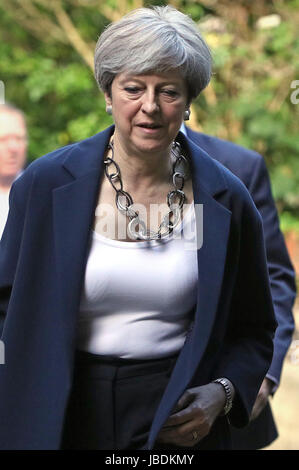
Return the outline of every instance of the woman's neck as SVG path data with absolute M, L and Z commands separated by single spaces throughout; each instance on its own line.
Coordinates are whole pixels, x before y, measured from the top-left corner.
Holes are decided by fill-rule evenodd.
M 160 153 L 143 153 L 131 152 L 123 145 L 116 135 L 112 137 L 114 149 L 114 159 L 120 168 L 122 181 L 128 186 L 133 189 L 145 188 L 144 189 L 152 187 L 158 184 L 163 184 L 171 182 L 171 153 L 170 148 Z

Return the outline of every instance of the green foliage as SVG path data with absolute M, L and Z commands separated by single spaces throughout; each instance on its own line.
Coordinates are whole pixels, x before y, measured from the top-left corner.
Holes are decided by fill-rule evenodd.
M 286 211 L 281 214 L 280 219 L 280 224 L 281 230 L 285 233 L 292 231 L 295 231 L 299 233 L 299 220 L 291 213 Z
M 213 18 L 219 18 L 220 28 L 205 27 L 205 17 L 202 23 L 204 34 L 212 49 L 214 61 L 214 77 L 210 86 L 197 100 L 194 107 L 200 127 L 204 132 L 214 134 L 260 152 L 264 156 L 271 175 L 274 196 L 281 214 L 288 213 L 288 228 L 293 224 L 294 229 L 298 230 L 299 210 L 299 141 L 298 137 L 299 121 L 299 104 L 291 103 L 292 81 L 299 80 L 299 42 L 297 30 L 299 19 L 298 2 L 277 2 L 277 10 L 263 2 L 264 15 L 277 14 L 280 18 L 280 24 L 267 28 L 258 29 L 256 9 L 259 2 L 253 2 L 246 9 L 243 2 L 234 2 L 240 6 L 240 12 L 235 12 L 234 19 L 231 18 L 227 1 L 228 10 L 215 8 Z M 244 19 L 247 15 L 247 23 L 244 28 Z
M 212 51 L 214 63 L 214 74 L 211 84 L 193 104 L 191 125 L 196 129 L 233 141 L 262 153 L 270 170 L 273 186 L 273 192 L 285 226 L 298 228 L 299 212 L 299 141 L 298 137 L 299 105 L 291 103 L 291 82 L 299 78 L 299 40 L 297 29 L 299 22 L 299 0 L 272 2 L 266 0 L 236 1 L 233 9 L 231 0 L 213 1 L 177 0 L 170 3 L 189 15 L 199 24 Z M 87 137 L 103 129 L 113 122 L 106 113 L 103 95 L 98 89 L 87 56 L 80 48 L 80 39 L 91 56 L 96 41 L 100 33 L 107 24 L 129 10 L 142 5 L 140 0 L 68 1 L 43 2 L 36 0 L 26 0 L 26 9 L 18 0 L 3 0 L 0 5 L 0 78 L 6 85 L 6 98 L 24 110 L 27 116 L 30 136 L 29 159 L 34 159 L 58 147 Z M 260 18 L 273 14 L 279 15 L 280 24 L 259 28 L 256 23 Z M 72 32 L 62 21 L 54 6 L 59 4 L 73 27 Z M 164 1 L 147 0 L 143 5 L 168 4 Z

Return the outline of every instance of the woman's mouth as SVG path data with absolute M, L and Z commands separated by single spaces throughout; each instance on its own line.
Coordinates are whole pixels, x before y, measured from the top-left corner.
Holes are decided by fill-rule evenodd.
M 144 132 L 149 133 L 154 133 L 160 130 L 163 127 L 159 124 L 153 123 L 148 123 L 144 122 L 144 123 L 137 124 L 137 127 L 141 128 Z

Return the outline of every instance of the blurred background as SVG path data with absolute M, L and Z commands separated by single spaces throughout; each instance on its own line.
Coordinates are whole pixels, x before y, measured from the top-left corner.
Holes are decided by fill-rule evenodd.
M 299 34 L 299 0 L 203 0 L 175 0 L 171 2 L 130 0 L 0 0 L 0 79 L 6 100 L 21 108 L 26 113 L 29 131 L 29 161 L 55 149 L 90 136 L 110 125 L 112 121 L 105 111 L 105 103 L 93 77 L 93 53 L 98 36 L 107 24 L 118 19 L 130 10 L 143 6 L 169 4 L 190 15 L 198 24 L 213 53 L 214 73 L 211 83 L 193 104 L 190 125 L 194 129 L 232 141 L 261 153 L 265 158 L 271 177 L 273 191 L 290 255 L 299 278 Z M 281 384 L 272 403 L 280 436 L 268 449 L 299 450 L 299 307 L 297 298 L 295 310 L 296 331 L 283 371 Z

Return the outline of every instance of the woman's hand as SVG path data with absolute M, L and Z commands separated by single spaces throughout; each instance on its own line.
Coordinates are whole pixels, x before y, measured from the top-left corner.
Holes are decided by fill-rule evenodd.
M 221 384 L 215 383 L 209 383 L 209 384 L 189 389 L 184 393 L 177 404 L 175 411 L 168 419 L 165 423 L 158 436 L 157 440 L 162 443 L 166 443 L 184 447 L 191 447 L 198 443 L 203 438 L 208 435 L 213 424 L 218 415 L 222 412 L 226 401 L 226 394 Z

